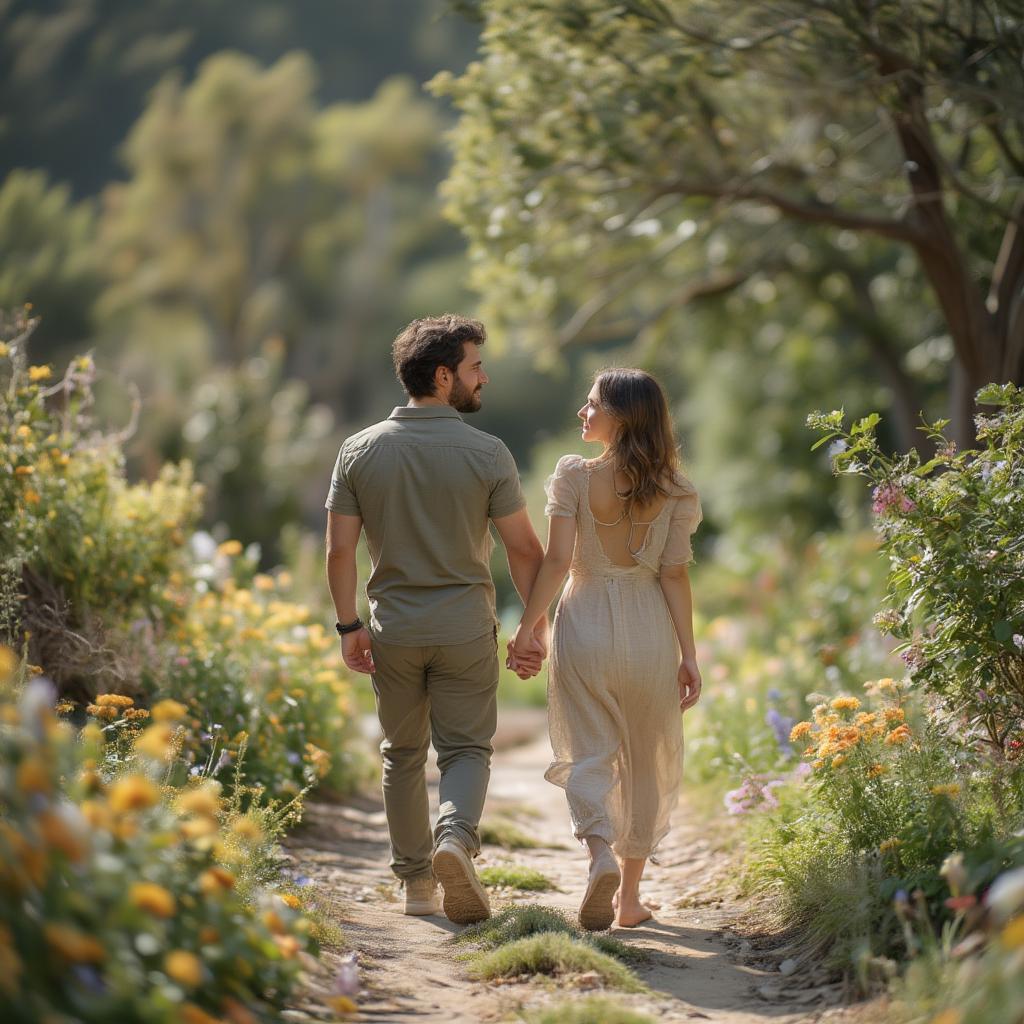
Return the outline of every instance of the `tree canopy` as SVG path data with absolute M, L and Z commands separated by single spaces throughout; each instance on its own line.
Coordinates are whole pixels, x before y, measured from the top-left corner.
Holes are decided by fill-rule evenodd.
M 453 97 L 463 116 L 455 134 L 456 163 L 446 187 L 451 212 L 470 239 L 477 287 L 488 297 L 490 313 L 521 324 L 558 324 L 559 342 L 625 337 L 704 296 L 719 295 L 764 279 L 799 279 L 812 292 L 828 287 L 865 316 L 862 344 L 874 341 L 889 375 L 911 385 L 906 350 L 928 339 L 929 319 L 951 340 L 954 413 L 962 436 L 969 435 L 972 392 L 988 380 L 1021 380 L 1024 372 L 1024 209 L 1021 203 L 1024 163 L 1023 5 L 991 0 L 775 0 L 771 3 L 712 0 L 481 0 L 473 6 L 483 22 L 482 57 L 459 78 L 440 76 L 434 88 Z M 899 303 L 909 287 L 920 298 L 921 322 L 901 333 Z

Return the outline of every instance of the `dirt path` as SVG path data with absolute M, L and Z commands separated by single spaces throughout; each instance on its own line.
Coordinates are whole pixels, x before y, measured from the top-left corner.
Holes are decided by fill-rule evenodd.
M 315 880 L 319 900 L 340 924 L 348 949 L 357 951 L 364 989 L 359 1001 L 361 1020 L 412 1024 L 460 1024 L 518 1019 L 517 1011 L 565 998 L 570 992 L 546 982 L 491 984 L 469 981 L 448 939 L 459 929 L 441 916 L 416 919 L 401 915 L 401 895 L 387 867 L 388 843 L 381 801 L 368 796 L 337 804 L 310 802 L 303 825 L 285 845 L 295 870 Z M 748 907 L 732 898 L 713 895 L 727 867 L 707 834 L 707 828 L 684 803 L 677 812 L 673 831 L 660 852 L 659 863 L 648 868 L 642 893 L 661 904 L 656 922 L 634 929 L 617 929 L 612 933 L 649 954 L 637 972 L 654 994 L 634 997 L 610 992 L 609 997 L 668 1022 L 706 1020 L 721 1024 L 810 1024 L 839 999 L 839 990 L 797 973 L 786 979 L 777 968 L 783 954 L 757 953 L 758 939 L 748 934 L 757 924 Z M 494 909 L 512 902 L 537 902 L 574 912 L 583 893 L 587 858 L 569 835 L 563 793 L 541 779 L 550 754 L 542 712 L 504 711 L 484 820 L 509 816 L 546 848 L 510 851 L 487 845 L 477 866 L 511 863 L 537 868 L 555 883 L 559 891 L 539 894 L 492 893 Z M 342 951 L 326 950 L 321 966 L 288 1016 L 294 1020 L 332 1019 L 323 1002 L 330 989 L 331 971 Z

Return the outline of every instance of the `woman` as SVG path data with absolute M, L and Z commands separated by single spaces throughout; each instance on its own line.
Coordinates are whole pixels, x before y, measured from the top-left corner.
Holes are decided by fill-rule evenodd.
M 508 653 L 511 668 L 530 662 L 534 632 L 568 573 L 570 577 L 555 614 L 549 682 L 549 728 L 554 757 L 545 778 L 566 790 L 574 834 L 589 848 L 591 873 L 578 917 L 583 928 L 599 931 L 613 924 L 632 927 L 653 916 L 638 895 L 645 862 L 665 833 L 679 791 L 682 761 L 681 711 L 695 705 L 702 686 L 695 656 L 687 563 L 692 560 L 691 535 L 702 518 L 697 492 L 681 474 L 666 398 L 656 379 L 636 368 L 601 371 L 578 415 L 583 422 L 582 439 L 602 445 L 602 454 L 590 461 L 574 454 L 562 457 L 547 484 L 549 535 L 544 561 Z

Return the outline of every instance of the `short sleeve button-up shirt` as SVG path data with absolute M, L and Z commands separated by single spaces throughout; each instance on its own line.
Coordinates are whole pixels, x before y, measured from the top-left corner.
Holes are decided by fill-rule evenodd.
M 380 641 L 408 646 L 466 643 L 492 631 L 496 624 L 494 587 L 488 564 L 493 546 L 487 522 L 514 513 L 525 506 L 515 462 L 502 441 L 466 424 L 451 406 L 397 407 L 388 419 L 347 438 L 338 454 L 326 507 L 337 514 L 361 516 L 373 566 L 366 590 L 371 610 L 370 629 Z

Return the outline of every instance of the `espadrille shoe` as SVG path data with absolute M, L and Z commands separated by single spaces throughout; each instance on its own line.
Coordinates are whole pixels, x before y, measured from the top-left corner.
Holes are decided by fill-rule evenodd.
M 457 924 L 470 924 L 490 918 L 490 908 L 488 894 L 477 877 L 470 857 L 462 845 L 453 840 L 445 840 L 440 843 L 434 853 L 432 863 L 434 875 L 443 889 L 443 909 L 449 920 Z
M 610 927 L 614 920 L 613 898 L 620 884 L 621 878 L 619 866 L 614 855 L 606 846 L 591 864 L 587 889 L 579 910 L 579 923 L 582 928 L 592 931 L 604 930 Z
M 405 899 L 404 914 L 412 916 L 428 916 L 441 913 L 441 903 L 436 882 L 431 876 L 407 881 L 405 885 Z

